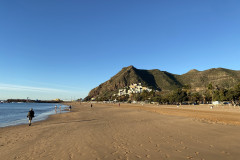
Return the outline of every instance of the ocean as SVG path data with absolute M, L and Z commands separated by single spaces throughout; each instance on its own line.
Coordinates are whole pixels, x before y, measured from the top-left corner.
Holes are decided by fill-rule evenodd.
M 58 104 L 52 103 L 0 103 L 0 127 L 4 127 L 9 126 L 23 124 L 28 124 L 28 121 L 27 114 L 31 107 L 34 111 L 35 112 L 35 116 L 32 121 L 33 123 L 37 121 L 45 120 L 49 115 L 56 114 L 55 112 L 55 108 L 56 104 L 58 109 L 57 112 L 58 114 L 59 112 L 59 106 L 61 105 L 61 113 L 66 112 L 68 111 L 62 111 L 69 106 L 64 105 L 57 103 Z

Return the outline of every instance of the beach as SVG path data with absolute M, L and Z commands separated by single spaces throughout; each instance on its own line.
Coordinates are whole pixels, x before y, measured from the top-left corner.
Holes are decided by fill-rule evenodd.
M 52 160 L 66 160 L 70 159 L 79 160 L 115 160 L 122 159 L 126 160 L 145 159 L 167 160 L 178 159 L 189 159 L 206 160 L 210 159 L 223 160 L 229 159 L 230 160 L 238 159 L 240 155 L 238 149 L 240 146 L 240 110 L 238 107 L 224 106 L 215 106 L 211 110 L 209 105 L 199 105 L 193 106 L 181 105 L 183 106 L 153 105 L 125 104 L 100 104 L 94 103 L 92 109 L 89 103 L 74 103 L 65 104 L 73 107 L 71 112 L 53 115 L 46 120 L 33 123 L 32 126 L 22 125 L 0 128 L 0 151 L 1 159 L 9 160 L 16 159 L 23 160 L 27 159 Z

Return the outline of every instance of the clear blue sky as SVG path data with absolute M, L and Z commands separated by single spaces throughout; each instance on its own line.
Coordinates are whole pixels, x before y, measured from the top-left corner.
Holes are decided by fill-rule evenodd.
M 203 70 L 220 67 L 236 70 L 239 70 L 240 48 L 240 1 L 234 0 L 111 0 L 0 0 L 0 71 L 1 75 L 0 82 L 0 99 L 14 98 L 51 99 L 57 98 L 68 99 L 84 98 L 90 90 L 109 79 L 124 67 L 132 65 L 140 69 L 157 69 L 166 71 L 176 74 L 182 74 L 194 69 Z

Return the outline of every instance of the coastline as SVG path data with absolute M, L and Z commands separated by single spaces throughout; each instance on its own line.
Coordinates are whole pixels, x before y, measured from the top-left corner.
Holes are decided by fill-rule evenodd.
M 50 116 L 58 114 L 62 114 L 69 112 L 69 110 L 65 108 L 68 107 L 63 103 L 61 104 L 59 104 L 63 106 L 63 110 L 62 108 L 61 113 L 59 113 L 59 109 L 57 113 L 56 113 L 54 109 L 52 110 L 50 110 L 46 112 L 44 112 L 39 115 L 35 116 L 35 119 L 34 117 L 32 123 L 35 123 L 47 120 Z M 18 119 L 13 121 L 7 122 L 9 123 L 5 122 L 7 123 L 2 123 L 3 125 L 4 126 L 0 125 L 0 128 L 2 128 L 14 126 L 24 125 L 28 124 L 28 119 L 26 118 L 21 118 L 23 119 Z
M 239 156 L 238 148 L 240 147 L 240 139 L 238 135 L 240 127 L 227 122 L 224 126 L 221 122 L 203 123 L 202 119 L 191 117 L 194 106 L 190 106 L 176 110 L 176 106 L 165 106 L 143 105 L 145 106 L 122 104 L 119 108 L 118 104 L 93 104 L 93 108 L 90 107 L 90 103 L 64 103 L 64 105 L 73 105 L 72 111 L 62 114 L 50 115 L 46 120 L 33 123 L 32 126 L 22 125 L 0 128 L 0 154 L 3 159 L 82 159 L 110 159 L 206 159 L 237 159 Z M 207 107 L 202 106 L 193 111 L 198 113 L 207 112 L 220 114 L 229 112 L 223 112 L 222 109 L 211 111 Z M 230 114 L 235 113 L 240 114 L 233 109 Z

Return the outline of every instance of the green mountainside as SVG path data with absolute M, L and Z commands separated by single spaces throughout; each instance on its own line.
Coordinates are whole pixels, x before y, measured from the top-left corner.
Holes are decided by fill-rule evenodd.
M 206 89 L 206 86 L 211 83 L 214 86 L 216 86 L 220 88 L 224 88 L 228 89 L 233 87 L 239 83 L 240 81 L 240 71 L 236 71 L 228 69 L 220 68 L 215 68 L 211 69 L 203 71 L 192 70 L 185 74 L 176 76 L 176 77 L 181 84 L 187 85 L 191 86 L 192 90 L 194 90 L 198 91 Z
M 172 91 L 185 86 L 190 86 L 192 91 L 201 91 L 206 90 L 206 86 L 211 83 L 214 86 L 225 88 L 232 88 L 240 82 L 240 71 L 236 71 L 222 68 L 215 68 L 203 71 L 192 70 L 187 73 L 182 75 L 178 75 L 156 69 L 152 70 L 148 70 L 138 69 L 133 66 L 124 67 L 124 68 L 109 80 L 101 84 L 97 87 L 93 89 L 89 92 L 88 98 L 93 98 L 101 96 L 110 96 L 118 92 L 118 90 L 128 86 L 133 83 L 142 83 L 142 85 L 156 90 L 163 91 Z

